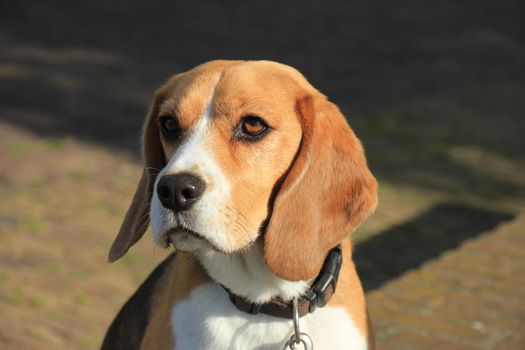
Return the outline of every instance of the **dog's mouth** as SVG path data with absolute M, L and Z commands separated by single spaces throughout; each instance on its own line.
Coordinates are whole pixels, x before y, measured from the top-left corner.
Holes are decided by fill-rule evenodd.
M 216 249 L 212 243 L 205 237 L 201 234 L 195 231 L 190 229 L 183 226 L 178 226 L 169 229 L 164 235 L 165 239 L 165 246 L 167 247 L 171 245 L 175 248 L 182 242 L 186 241 L 195 240 L 199 241 L 203 243 L 212 248 Z

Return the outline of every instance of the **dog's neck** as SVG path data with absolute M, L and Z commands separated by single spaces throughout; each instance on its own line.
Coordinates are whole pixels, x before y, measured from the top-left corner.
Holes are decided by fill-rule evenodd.
M 235 254 L 227 254 L 209 250 L 207 251 L 200 251 L 196 254 L 199 260 L 213 280 L 229 289 L 233 293 L 243 297 L 247 300 L 254 303 L 265 303 L 276 297 L 288 301 L 303 294 L 309 287 L 311 281 L 291 281 L 285 280 L 275 275 L 266 265 L 263 252 L 262 243 L 258 241 L 252 245 L 249 249 L 241 253 Z

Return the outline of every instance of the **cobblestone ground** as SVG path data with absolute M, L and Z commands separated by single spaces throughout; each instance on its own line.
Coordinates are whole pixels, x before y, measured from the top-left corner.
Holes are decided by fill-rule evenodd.
M 525 237 L 523 233 L 525 225 L 525 215 L 521 214 L 514 220 L 500 225 L 497 229 L 466 241 L 457 249 L 447 251 L 438 258 L 425 264 L 420 268 L 409 272 L 368 293 L 368 302 L 374 325 L 379 349 L 403 350 L 424 349 L 472 350 L 477 349 L 525 350 Z

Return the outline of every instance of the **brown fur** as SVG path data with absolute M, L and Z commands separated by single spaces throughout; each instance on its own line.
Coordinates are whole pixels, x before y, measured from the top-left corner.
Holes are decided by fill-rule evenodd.
M 148 325 L 140 349 L 171 350 L 176 341 L 172 333 L 170 320 L 172 310 L 174 305 L 187 297 L 195 287 L 210 280 L 204 270 L 194 257 L 187 253 L 182 252 L 178 252 L 177 256 L 164 274 L 158 285 L 163 287 L 158 289 L 158 293 L 154 296 L 152 304 L 152 310 L 155 310 Z
M 340 277 L 337 286 L 336 292 L 329 301 L 328 305 L 336 307 L 338 306 L 343 307 L 355 323 L 360 332 L 368 338 L 368 345 L 370 350 L 374 350 L 374 344 L 373 331 L 368 314 L 365 297 L 359 277 L 352 259 L 352 247 L 350 239 L 348 238 L 342 242 L 343 262 L 340 273 Z
M 377 199 L 375 178 L 369 172 L 361 145 L 336 106 L 326 100 L 324 96 L 318 93 L 313 96 L 298 97 L 297 102 L 297 110 L 303 129 L 303 138 L 299 153 L 276 198 L 272 215 L 265 236 L 265 255 L 267 264 L 274 273 L 288 280 L 303 280 L 313 278 L 318 274 L 327 251 L 352 232 L 376 206 Z M 297 242 L 301 242 L 299 250 Z

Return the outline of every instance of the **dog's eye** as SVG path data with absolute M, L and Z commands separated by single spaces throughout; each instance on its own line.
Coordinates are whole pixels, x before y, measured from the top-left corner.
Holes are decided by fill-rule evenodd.
M 245 116 L 241 121 L 239 125 L 240 136 L 246 139 L 251 140 L 255 140 L 263 136 L 267 132 L 269 128 L 267 124 L 261 118 L 254 116 Z
M 170 137 L 178 137 L 181 131 L 180 125 L 176 119 L 170 116 L 161 116 L 159 120 L 162 132 L 167 136 Z

